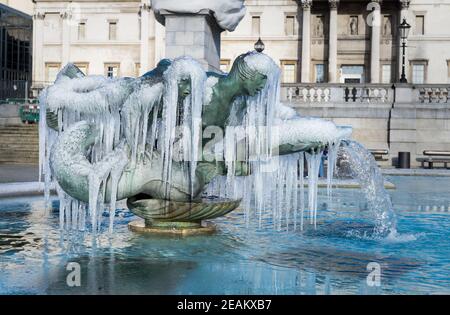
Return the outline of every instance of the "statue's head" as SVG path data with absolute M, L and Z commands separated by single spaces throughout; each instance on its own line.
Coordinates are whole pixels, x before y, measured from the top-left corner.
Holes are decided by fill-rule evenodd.
M 178 85 L 178 94 L 180 99 L 184 99 L 186 97 L 191 94 L 191 79 L 189 78 L 183 78 L 179 80 Z
M 253 51 L 239 56 L 233 64 L 230 74 L 233 78 L 237 80 L 242 87 L 245 94 L 249 96 L 253 96 L 259 93 L 266 85 L 269 74 L 273 71 L 277 71 L 278 68 L 271 58 L 264 54 Z

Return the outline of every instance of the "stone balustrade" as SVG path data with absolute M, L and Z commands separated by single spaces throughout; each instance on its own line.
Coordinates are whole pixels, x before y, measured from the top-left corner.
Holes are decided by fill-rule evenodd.
M 282 97 L 282 101 L 293 103 L 307 104 L 324 103 L 364 103 L 368 104 L 387 103 L 392 103 L 393 99 L 393 93 L 392 86 L 388 85 L 360 84 L 283 84 L 281 93 Z
M 333 121 L 339 125 L 349 125 L 353 127 L 353 138 L 362 143 L 369 149 L 388 150 L 388 161 L 379 161 L 382 166 L 396 166 L 398 152 L 410 152 L 412 166 L 421 167 L 417 159 L 423 157 L 423 150 L 450 150 L 450 102 L 449 98 L 450 84 L 433 85 L 397 84 L 323 84 L 299 83 L 299 84 L 282 84 L 281 97 L 283 102 L 299 111 L 300 115 L 318 117 Z
M 291 103 L 301 105 L 329 104 L 329 105 L 346 103 L 359 104 L 395 104 L 396 99 L 408 100 L 412 104 L 450 104 L 450 84 L 446 85 L 410 85 L 374 84 L 314 84 L 297 83 L 293 84 L 282 84 L 281 97 L 283 102 Z M 397 92 L 401 90 L 401 95 Z
M 415 87 L 418 91 L 418 102 L 421 103 L 444 104 L 450 104 L 450 99 L 449 95 L 450 89 L 450 84 L 446 86 L 438 85 L 422 85 Z

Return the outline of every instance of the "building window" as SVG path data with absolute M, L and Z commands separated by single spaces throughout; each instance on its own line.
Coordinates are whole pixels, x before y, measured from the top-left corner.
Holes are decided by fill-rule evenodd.
M 110 64 L 105 64 L 105 75 L 109 78 L 114 78 L 119 76 L 120 65 L 117 63 L 114 63 Z
M 382 65 L 382 83 L 391 83 L 391 65 Z
M 252 16 L 252 35 L 256 36 L 260 36 L 260 30 L 261 20 L 260 16 Z
M 283 61 L 281 62 L 282 74 L 282 82 L 285 83 L 296 83 L 297 81 L 297 62 L 295 61 Z
M 324 64 L 316 64 L 315 67 L 315 82 L 318 83 L 324 83 L 325 81 L 325 77 Z
M 84 40 L 85 38 L 86 27 L 86 23 L 84 22 L 80 22 L 78 25 L 78 40 Z
M 220 70 L 224 73 L 228 73 L 229 71 L 230 64 L 230 60 L 220 60 Z
M 116 40 L 117 38 L 117 22 L 115 21 L 110 21 L 109 24 L 109 40 Z
M 425 16 L 423 15 L 416 15 L 415 20 L 415 30 L 414 35 L 424 35 L 425 31 L 424 26 L 424 22 Z
M 75 63 L 75 67 L 76 66 L 86 75 L 88 75 L 88 70 L 89 64 L 85 62 L 78 62 L 80 63 Z
M 59 72 L 61 67 L 60 63 L 46 63 L 45 66 L 46 70 L 45 75 L 45 79 L 47 84 L 51 84 L 54 83 Z
M 412 83 L 415 84 L 424 84 L 425 82 L 425 65 L 423 64 L 413 64 L 412 67 Z
M 365 83 L 365 69 L 363 65 L 343 65 L 341 68 L 341 83 L 348 83 L 352 84 L 359 83 Z
M 287 36 L 291 36 L 295 35 L 295 16 L 286 16 L 285 19 L 285 33 Z

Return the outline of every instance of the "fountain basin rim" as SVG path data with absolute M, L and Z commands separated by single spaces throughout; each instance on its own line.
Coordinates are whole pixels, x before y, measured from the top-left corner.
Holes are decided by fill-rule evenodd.
M 44 183 L 36 181 L 37 182 L 18 182 L 0 183 L 0 198 L 16 197 L 27 196 L 35 196 L 44 194 Z M 53 184 L 50 187 L 50 192 L 54 195 L 56 194 L 56 190 Z

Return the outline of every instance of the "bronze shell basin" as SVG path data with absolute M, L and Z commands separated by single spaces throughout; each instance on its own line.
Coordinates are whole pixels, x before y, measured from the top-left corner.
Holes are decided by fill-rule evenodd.
M 208 220 L 220 217 L 225 215 L 236 209 L 242 200 L 235 200 L 219 198 L 215 197 L 211 198 L 203 198 L 198 200 L 194 200 L 190 202 L 184 202 L 156 199 L 140 199 L 138 196 L 127 199 L 128 208 L 137 216 L 145 219 L 145 226 L 150 227 L 170 228 L 174 229 L 183 228 L 191 228 L 200 227 L 203 220 Z

